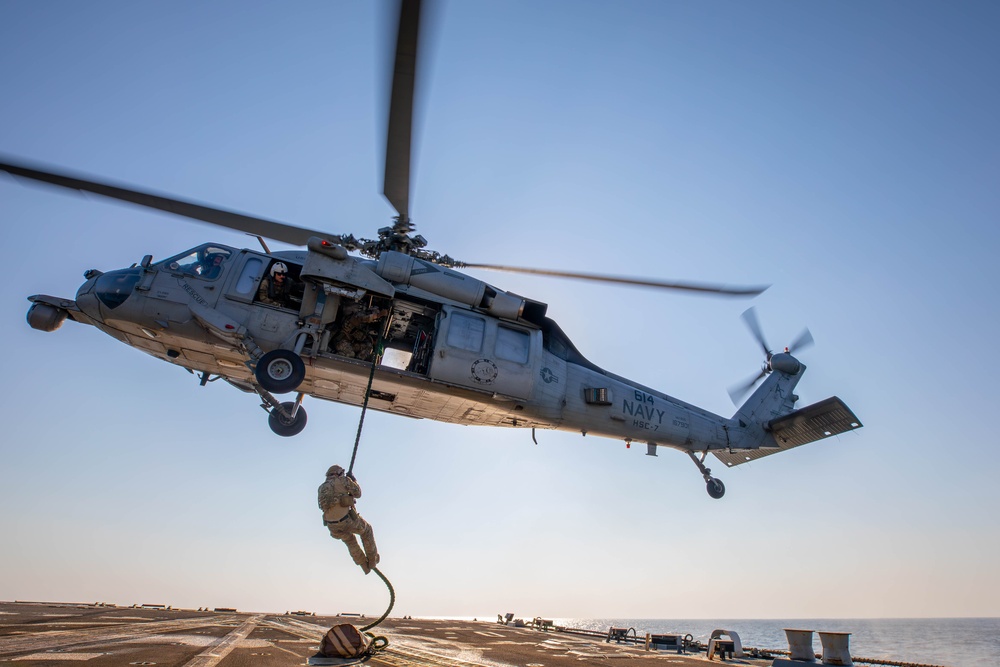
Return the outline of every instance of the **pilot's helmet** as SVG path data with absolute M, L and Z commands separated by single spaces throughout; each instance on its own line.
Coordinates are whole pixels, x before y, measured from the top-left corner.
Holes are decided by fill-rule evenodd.
M 273 277 L 280 273 L 281 274 L 287 274 L 288 270 L 287 265 L 282 262 L 275 262 L 272 266 L 270 270 L 270 275 Z
M 339 476 L 344 474 L 344 470 L 341 466 L 337 465 L 333 465 L 327 470 L 326 476 Z
M 221 264 L 222 260 L 224 260 L 226 256 L 221 253 L 209 253 L 206 257 L 206 264 L 211 265 Z

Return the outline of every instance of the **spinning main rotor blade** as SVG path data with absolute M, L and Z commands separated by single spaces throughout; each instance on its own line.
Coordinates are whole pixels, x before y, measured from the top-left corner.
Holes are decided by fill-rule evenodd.
M 568 278 L 656 288 L 714 294 L 729 296 L 749 297 L 761 294 L 769 286 L 739 287 L 701 283 L 656 281 L 643 279 L 594 274 L 567 272 L 496 265 L 455 262 L 459 268 L 476 268 L 526 274 Z
M 27 178 L 50 185 L 83 192 L 87 192 L 149 208 L 160 210 L 180 216 L 295 245 L 305 245 L 310 236 L 320 236 L 339 243 L 340 237 L 280 222 L 265 219 L 141 191 L 103 182 L 89 180 L 75 176 L 37 169 L 7 162 L 0 162 L 0 170 L 13 175 Z
M 421 0 L 401 0 L 399 21 L 391 89 L 385 160 L 384 195 L 400 217 L 400 223 L 406 223 L 409 219 L 408 211 L 410 188 L 411 144 L 413 110 Z

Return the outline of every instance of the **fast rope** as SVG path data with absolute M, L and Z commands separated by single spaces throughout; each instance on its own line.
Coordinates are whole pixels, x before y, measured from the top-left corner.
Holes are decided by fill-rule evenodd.
M 347 473 L 349 477 L 352 474 L 358 450 L 366 412 L 374 377 L 376 367 L 383 352 L 383 343 L 385 330 L 388 322 L 380 328 L 379 336 L 373 351 L 372 361 L 370 373 L 363 401 L 361 413 L 350 464 Z
M 390 594 L 390 601 L 388 607 L 381 617 L 374 622 L 362 628 L 362 631 L 366 631 L 377 626 L 386 619 L 394 606 L 395 598 L 394 588 L 389 581 L 377 567 L 371 570 L 380 577 L 386 585 Z
M 360 418 L 350 464 L 347 475 L 351 477 L 358 450 L 366 412 L 376 367 L 383 352 L 383 346 L 384 336 L 388 321 L 380 329 L 379 337 L 373 351 L 371 368 L 362 406 Z M 371 569 L 386 585 L 390 594 L 390 599 L 388 607 L 381 617 L 374 622 L 362 628 L 363 633 L 377 626 L 386 619 L 394 606 L 395 598 L 394 588 L 386 577 L 376 566 Z M 371 633 L 367 633 L 372 639 L 372 653 L 384 649 L 388 644 L 386 637 L 376 636 Z

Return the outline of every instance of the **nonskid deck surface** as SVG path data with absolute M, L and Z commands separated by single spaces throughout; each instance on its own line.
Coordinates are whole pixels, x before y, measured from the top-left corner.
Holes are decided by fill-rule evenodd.
M 49 603 L 0 603 L 0 663 L 65 667 L 69 663 L 85 662 L 90 667 L 153 665 L 160 667 L 287 667 L 303 664 L 317 652 L 320 638 L 330 626 L 339 623 L 367 624 L 371 619 L 240 612 L 98 606 Z M 705 656 L 684 656 L 669 652 L 648 652 L 638 647 L 554 632 L 504 626 L 488 621 L 429 620 L 389 618 L 372 631 L 389 639 L 389 648 L 365 663 L 373 667 L 469 667 L 473 665 L 525 667 L 566 667 L 611 660 L 616 664 L 639 661 L 647 667 L 680 667 L 706 664 Z M 767 665 L 770 661 L 736 660 L 729 663 Z

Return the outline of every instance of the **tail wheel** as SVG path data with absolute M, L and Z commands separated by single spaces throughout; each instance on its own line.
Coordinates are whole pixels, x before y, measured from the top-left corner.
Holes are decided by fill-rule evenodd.
M 288 393 L 296 389 L 301 383 L 305 377 L 305 366 L 300 356 L 292 351 L 284 349 L 278 349 L 267 353 L 257 362 L 254 372 L 258 383 L 267 391 L 278 394 Z
M 272 409 L 269 415 L 268 423 L 272 431 L 276 434 L 283 437 L 290 437 L 298 434 L 305 428 L 307 421 L 307 415 L 305 409 L 300 405 L 295 413 L 294 419 L 286 419 L 278 409 Z M 290 401 L 280 404 L 283 409 L 290 413 L 295 409 L 296 403 Z
M 716 478 L 712 478 L 707 481 L 707 493 L 714 499 L 719 499 L 723 497 L 725 493 L 725 487 L 722 481 Z

